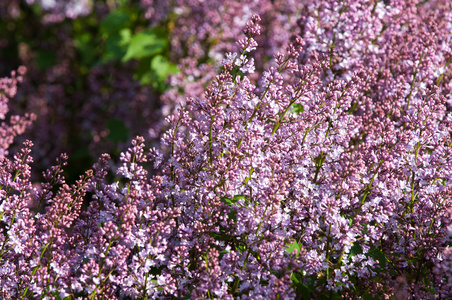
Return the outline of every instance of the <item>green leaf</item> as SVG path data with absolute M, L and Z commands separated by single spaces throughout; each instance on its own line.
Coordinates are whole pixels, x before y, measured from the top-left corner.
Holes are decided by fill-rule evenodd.
M 35 60 L 37 65 L 39 69 L 44 70 L 53 66 L 56 64 L 56 56 L 55 52 L 51 51 L 43 50 L 38 50 L 36 53 L 36 58 Z
M 356 254 L 361 254 L 363 253 L 362 248 L 356 241 L 351 248 L 350 250 L 349 257 L 349 258 L 358 255 Z
M 248 199 L 244 196 L 242 195 L 235 195 L 233 199 L 234 200 L 237 202 L 237 200 L 242 199 L 246 199 L 244 200 Z
M 304 108 L 301 104 L 297 103 L 294 103 L 292 107 L 293 112 L 297 114 L 300 114 L 304 112 Z
M 38 16 L 42 15 L 42 14 L 44 10 L 42 6 L 43 5 L 35 4 L 37 3 L 33 4 L 32 3 L 31 7 L 34 14 L 34 15 L 38 15 Z
M 157 286 L 157 290 L 162 291 L 163 289 L 160 285 L 159 287 L 156 279 L 152 279 L 151 282 L 154 283 L 155 286 Z
M 83 146 L 78 147 L 71 156 L 71 159 L 74 160 L 79 160 L 88 159 L 91 157 L 89 148 L 87 145 L 83 145 Z
M 145 57 L 147 58 L 140 59 L 137 67 L 135 68 L 134 73 L 134 80 L 135 80 L 139 81 L 141 85 L 146 85 L 150 84 L 155 80 L 150 70 L 151 58 L 149 57 Z
M 368 253 L 368 256 L 372 257 L 374 260 L 378 260 L 379 262 L 379 266 L 382 268 L 384 268 L 386 264 L 386 258 L 383 252 L 377 248 L 373 247 L 372 246 Z
M 291 275 L 290 279 L 292 280 L 292 286 L 295 290 L 297 294 L 297 295 L 301 295 L 302 298 L 301 299 L 305 300 L 309 300 L 311 299 L 311 295 L 310 290 L 306 285 L 302 283 L 302 277 L 300 273 L 298 272 L 293 272 Z
M 162 270 L 165 268 L 162 266 L 158 267 L 151 267 L 149 271 L 150 274 L 154 275 L 158 275 L 162 274 Z
M 102 56 L 102 58 L 101 62 L 104 63 L 114 60 L 118 60 L 122 58 L 123 57 L 126 50 L 126 47 L 121 45 L 122 43 L 122 38 L 118 35 L 111 35 L 105 42 L 105 50 Z
M 232 198 L 222 198 L 221 201 L 222 202 L 230 206 L 233 206 L 231 205 L 236 204 L 239 199 L 244 199 L 246 204 L 246 202 L 248 202 L 245 196 L 241 195 L 236 195 Z
M 290 280 L 291 278 L 292 282 L 296 284 L 301 283 L 301 275 L 297 272 L 293 272 L 291 275 Z
M 175 64 L 171 63 L 168 59 L 168 58 L 162 55 L 157 55 L 152 59 L 151 64 L 151 70 L 153 70 L 157 76 L 157 77 L 161 82 L 165 82 L 169 74 L 174 74 L 180 71 Z
M 286 248 L 286 252 L 290 254 L 294 252 L 295 250 L 295 255 L 298 256 L 301 250 L 301 243 L 296 242 L 298 241 L 294 241 L 290 244 L 286 244 L 286 246 L 289 246 Z
M 59 296 L 59 292 L 54 292 L 53 291 L 52 296 L 55 297 L 55 300 L 70 300 L 71 298 L 71 296 L 68 296 L 64 298 L 62 298 Z
M 99 33 L 101 37 L 105 42 L 105 47 L 104 52 L 102 56 L 101 63 L 105 63 L 112 60 L 121 59 L 126 52 L 127 48 L 127 44 L 130 39 L 131 31 L 128 27 L 130 27 L 130 16 L 127 12 L 120 10 L 115 10 L 105 17 L 100 24 Z
M 138 59 L 153 56 L 162 52 L 163 52 L 167 45 L 167 39 L 160 30 L 154 28 L 152 29 L 145 30 L 134 35 L 131 39 L 125 55 L 122 59 L 123 63 L 131 59 Z
M 101 22 L 100 26 L 99 31 L 102 37 L 108 38 L 108 36 L 113 34 L 118 35 L 121 30 L 129 26 L 130 17 L 128 13 L 124 11 L 120 10 L 114 10 L 107 15 Z
M 341 214 L 341 216 L 349 221 L 348 224 L 351 226 L 353 223 L 353 217 L 347 214 Z
M 311 300 L 311 295 L 308 289 L 305 285 L 301 285 L 300 289 L 299 289 L 302 296 L 302 299 L 305 300 Z
M 191 294 L 187 294 L 182 298 L 180 299 L 182 300 L 186 300 L 191 299 Z
M 116 0 L 117 4 L 121 5 L 125 5 L 128 4 L 128 0 Z
M 231 207 L 231 212 L 229 213 L 228 214 L 229 219 L 236 220 L 237 218 L 237 210 L 232 206 L 236 205 L 238 200 L 241 199 L 245 199 L 245 205 L 248 205 L 249 203 L 245 196 L 241 195 L 236 195 L 232 198 L 222 198 L 220 201 L 226 204 L 230 207 Z
M 83 33 L 75 35 L 74 39 L 74 43 L 77 49 L 80 54 L 82 63 L 83 66 L 90 67 L 94 62 L 98 53 L 96 50 L 96 46 L 91 34 L 88 32 L 83 32 Z
M 110 140 L 117 143 L 118 142 L 123 142 L 127 141 L 128 136 L 129 132 L 128 128 L 125 126 L 124 122 L 121 121 L 116 119 L 109 119 L 107 122 L 107 128 L 108 128 L 110 132 L 108 136 Z
M 127 46 L 129 44 L 132 37 L 132 32 L 129 28 L 125 28 L 121 30 L 120 30 L 119 34 L 121 38 L 120 45 L 123 46 Z
M 162 93 L 168 88 L 168 83 L 167 85 L 166 80 L 169 74 L 173 74 L 179 72 L 179 70 L 176 65 L 170 62 L 165 56 L 159 54 L 151 58 L 147 57 L 140 59 L 139 65 L 135 70 L 134 79 L 139 81 L 141 85 L 146 85 L 150 84 L 154 90 L 158 91 Z
M 234 203 L 231 198 L 224 198 L 220 200 L 222 201 L 220 202 L 222 202 L 228 205 L 228 206 L 232 206 Z
M 367 293 L 365 294 L 361 297 L 365 300 L 377 300 L 382 298 L 375 297 Z

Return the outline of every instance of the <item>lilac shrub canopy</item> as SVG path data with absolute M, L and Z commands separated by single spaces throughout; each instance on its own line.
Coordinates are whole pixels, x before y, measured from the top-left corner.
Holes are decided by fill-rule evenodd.
M 167 76 L 171 87 L 160 91 L 160 119 L 152 130 L 162 139 L 150 148 L 139 134 L 115 164 L 106 153 L 73 184 L 63 176 L 69 156 L 61 154 L 42 176 L 42 182 L 32 180 L 34 142 L 27 139 L 17 151 L 10 151 L 16 135 L 26 136 L 25 128 L 34 126 L 35 113 L 9 117 L 9 105 L 26 73 L 24 66 L 0 81 L 0 113 L 2 135 L 0 141 L 0 298 L 5 299 L 391 299 L 446 299 L 452 296 L 452 117 L 452 73 L 449 65 L 452 58 L 452 4 L 446 1 L 306 1 L 287 7 L 281 1 L 213 2 L 212 6 L 196 1 L 174 1 L 172 7 L 146 0 L 140 2 L 151 22 L 169 22 L 175 28 L 168 42 L 181 51 L 166 59 L 177 62 L 179 73 Z M 66 1 L 55 9 L 62 13 L 72 2 Z M 234 12 L 247 21 L 242 24 L 234 18 Z M 190 15 L 198 27 L 189 27 Z M 152 28 L 144 34 L 159 36 Z
M 23 140 L 30 139 L 35 143 L 33 155 L 35 161 L 31 176 L 36 181 L 59 154 L 65 152 L 69 154 L 68 165 L 65 170 L 70 181 L 76 180 L 79 174 L 91 166 L 102 153 L 110 153 L 113 162 L 118 163 L 120 152 L 126 150 L 131 139 L 138 135 L 145 137 L 149 144 L 158 147 L 161 134 L 169 127 L 164 120 L 180 103 L 185 104 L 185 97 L 201 95 L 205 88 L 217 73 L 225 53 L 238 50 L 235 42 L 243 27 L 253 14 L 261 15 L 261 35 L 256 39 L 261 46 L 252 53 L 254 59 L 261 61 L 256 70 L 255 78 L 271 64 L 273 55 L 285 46 L 292 33 L 297 31 L 297 23 L 303 3 L 296 1 L 209 1 L 209 6 L 203 1 L 172 1 L 172 6 L 167 6 L 168 1 L 155 2 L 130 0 L 96 1 L 2 0 L 0 6 L 0 76 L 6 76 L 12 70 L 23 64 L 28 71 L 15 99 L 10 106 L 11 113 L 21 115 L 24 111 L 36 114 L 35 125 L 29 128 L 26 136 L 12 146 L 16 152 Z M 165 80 L 172 74 L 171 81 Z

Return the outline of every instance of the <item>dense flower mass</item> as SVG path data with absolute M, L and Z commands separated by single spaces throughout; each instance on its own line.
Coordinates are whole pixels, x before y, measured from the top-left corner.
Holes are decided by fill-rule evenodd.
M 46 22 L 57 22 L 61 21 L 65 18 L 69 18 L 74 19 L 81 15 L 85 15 L 90 13 L 91 9 L 91 1 L 87 0 L 30 0 L 26 0 L 27 4 L 38 4 L 46 13 L 44 18 Z
M 167 76 L 172 88 L 149 84 L 160 94 L 162 121 L 158 121 L 142 135 L 161 136 L 160 144 L 146 145 L 145 137 L 137 136 L 116 163 L 109 154 L 103 154 L 92 167 L 71 184 L 64 173 L 69 157 L 62 153 L 42 175 L 42 183 L 32 179 L 34 145 L 27 139 L 17 151 L 8 152 L 18 134 L 26 137 L 25 128 L 34 126 L 35 114 L 9 117 L 9 105 L 26 70 L 23 66 L 0 80 L 0 188 L 0 299 L 446 299 L 452 297 L 452 95 L 451 49 L 452 3 L 441 1 L 300 1 L 284 7 L 284 1 L 214 1 L 211 7 L 199 1 L 174 1 L 167 5 L 141 0 L 141 5 L 151 22 L 164 23 L 174 29 L 169 43 L 177 50 L 170 59 L 159 55 L 159 61 L 177 61 L 179 73 Z M 154 28 L 132 37 L 122 62 L 132 57 L 152 66 L 155 56 L 143 60 L 137 36 L 146 33 L 148 40 L 160 35 Z M 115 65 L 92 65 L 90 76 L 102 76 L 102 71 Z M 133 86 L 131 94 L 135 95 L 139 85 L 130 79 L 120 90 Z M 114 95 L 115 86 L 96 96 Z M 165 44 L 159 38 L 145 49 Z M 201 27 L 190 27 L 190 17 Z M 97 80 L 101 90 L 106 82 Z

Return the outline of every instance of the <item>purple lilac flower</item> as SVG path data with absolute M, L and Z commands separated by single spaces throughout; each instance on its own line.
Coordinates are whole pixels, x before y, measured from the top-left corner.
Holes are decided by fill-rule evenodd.
M 0 168 L 1 190 L 0 280 L 3 298 L 85 297 L 89 299 L 157 298 L 294 299 L 303 295 L 354 298 L 373 296 L 379 298 L 423 298 L 446 297 L 450 296 L 451 226 L 451 121 L 448 103 L 450 79 L 448 65 L 449 49 L 428 34 L 430 30 L 449 39 L 446 29 L 451 25 L 444 5 L 428 3 L 435 11 L 428 15 L 413 1 L 338 3 L 334 1 L 305 3 L 305 17 L 299 20 L 299 35 L 289 40 L 285 48 L 274 54 L 274 61 L 260 72 L 252 73 L 257 65 L 262 18 L 257 15 L 251 16 L 236 44 L 236 51 L 227 51 L 219 71 L 202 93 L 188 97 L 166 120 L 170 127 L 162 136 L 162 150 L 147 149 L 144 137 L 136 136 L 128 150 L 120 155 L 121 165 L 112 167 L 111 158 L 107 153 L 73 185 L 67 184 L 62 172 L 68 156 L 61 155 L 54 166 L 45 171 L 42 185 L 33 185 L 30 179 L 32 142 L 28 141 L 11 157 L 5 152 Z M 4 95 L 14 96 L 16 82 L 12 79 L 4 79 Z M 364 30 L 371 25 L 380 30 L 375 36 Z M 9 131 L 11 140 L 22 131 Z M 436 13 L 440 25 L 431 23 Z M 3 143 L 4 152 L 11 143 Z M 433 70 L 442 66 L 440 74 Z

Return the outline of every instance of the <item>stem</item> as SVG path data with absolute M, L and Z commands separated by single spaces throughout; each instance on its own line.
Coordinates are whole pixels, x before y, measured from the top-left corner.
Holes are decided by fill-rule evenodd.
M 326 249 L 326 254 L 325 259 L 328 264 L 328 266 L 326 272 L 326 278 L 329 279 L 329 250 L 331 235 L 331 231 L 332 223 L 330 223 L 328 233 Z
M 209 133 L 209 151 L 210 165 L 212 165 L 213 161 L 212 146 L 213 142 L 212 140 L 212 136 L 213 126 L 214 118 L 215 117 L 211 116 L 211 121 Z

